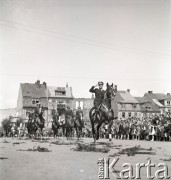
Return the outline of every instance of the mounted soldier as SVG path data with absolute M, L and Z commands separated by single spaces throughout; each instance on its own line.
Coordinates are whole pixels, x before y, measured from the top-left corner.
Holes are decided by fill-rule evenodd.
M 96 88 L 98 86 L 91 86 L 93 87 L 89 90 L 91 93 L 95 93 L 94 107 L 90 109 L 89 115 L 92 127 L 92 130 L 94 141 L 97 142 L 95 141 L 99 139 L 99 130 L 102 124 L 104 123 L 108 123 L 108 128 L 109 140 L 111 140 L 111 128 L 113 123 L 114 117 L 114 112 L 112 108 L 111 110 L 111 102 L 114 97 L 115 97 L 117 90 L 116 85 L 114 90 L 113 86 L 113 82 L 112 85 L 106 84 L 106 91 L 103 90 L 103 82 L 99 82 L 98 85 L 100 87 Z
M 71 109 L 69 105 L 66 107 L 66 109 L 65 116 L 68 117 L 66 116 L 70 116 L 74 117 L 73 111 Z
M 76 109 L 75 114 L 75 127 L 78 140 L 82 135 L 82 130 L 84 126 L 83 115 L 83 110 L 82 112 L 81 107 L 78 107 L 78 109 Z
M 91 87 L 89 91 L 89 92 L 94 93 L 95 93 L 94 105 L 95 109 L 95 119 L 96 117 L 99 112 L 100 105 L 101 105 L 104 98 L 105 92 L 103 89 L 103 84 L 105 84 L 101 81 L 96 85 Z
M 65 115 L 66 125 L 65 123 L 66 131 L 66 137 L 68 140 L 69 136 L 71 138 L 73 134 L 74 124 L 74 114 L 69 105 L 67 105 Z
M 83 110 L 82 112 L 81 107 L 78 107 L 76 111 L 76 115 L 75 113 L 76 118 L 80 118 L 81 115 L 81 117 L 82 124 L 84 124 L 83 119 Z

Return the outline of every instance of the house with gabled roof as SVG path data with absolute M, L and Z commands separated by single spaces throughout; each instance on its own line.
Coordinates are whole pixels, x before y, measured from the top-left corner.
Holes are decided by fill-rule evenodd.
M 20 83 L 18 98 L 17 103 L 17 109 L 18 115 L 24 118 L 28 118 L 28 114 L 29 112 L 33 112 L 36 107 L 40 104 L 43 108 L 45 110 L 44 115 L 46 119 L 47 117 L 48 103 L 47 90 L 47 86 L 45 82 L 44 81 L 42 85 L 40 82 L 40 80 L 38 80 L 34 83 Z
M 160 113 L 163 114 L 171 113 L 171 97 L 170 93 L 165 94 L 163 93 L 153 93 L 153 91 L 148 91 L 148 93 L 145 93 L 144 96 L 147 100 L 148 98 L 148 101 L 153 102 L 157 105 L 160 110 Z
M 155 104 L 156 103 L 147 99 L 149 98 L 143 97 L 135 97 L 135 98 L 139 103 L 141 108 L 141 112 L 143 117 L 147 117 L 151 115 L 160 114 L 160 110 L 159 107 Z
M 120 118 L 125 119 L 129 117 L 135 116 L 140 118 L 141 116 L 141 108 L 139 103 L 131 94 L 129 89 L 126 91 L 117 91 L 116 95 L 114 99 L 111 104 L 112 104 L 112 108 L 114 111 L 114 115 L 120 119 Z

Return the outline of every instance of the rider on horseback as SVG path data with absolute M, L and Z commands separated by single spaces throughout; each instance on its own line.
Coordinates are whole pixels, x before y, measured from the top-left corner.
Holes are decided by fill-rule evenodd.
M 73 111 L 71 110 L 69 105 L 68 104 L 65 115 L 67 116 L 71 116 L 74 117 Z
M 83 116 L 83 110 L 82 112 L 81 107 L 78 107 L 77 111 L 76 109 L 76 115 L 75 113 L 76 118 L 80 119 L 79 118 L 81 113 L 81 120 L 83 125 L 84 125 Z
M 103 89 L 103 85 L 104 83 L 100 81 L 99 83 L 98 81 L 98 85 L 92 86 L 89 91 L 89 92 L 94 93 L 95 93 L 94 105 L 95 109 L 95 118 L 96 116 L 99 112 L 99 108 L 102 103 L 102 102 L 104 98 L 105 91 Z M 98 87 L 98 88 L 95 87 L 99 86 Z

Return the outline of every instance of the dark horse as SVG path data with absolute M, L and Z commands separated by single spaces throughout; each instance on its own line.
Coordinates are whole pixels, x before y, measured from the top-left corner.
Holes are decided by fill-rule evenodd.
M 40 130 L 41 137 L 41 141 L 42 139 L 43 132 L 42 131 L 44 127 L 45 121 L 45 119 L 43 117 L 43 108 L 40 107 L 39 110 L 39 114 L 37 115 L 34 113 L 31 114 L 30 112 L 29 116 L 29 120 L 27 125 L 28 133 L 30 134 L 32 134 L 36 135 L 37 130 L 41 129 Z
M 67 139 L 72 137 L 74 132 L 74 119 L 73 115 L 66 115 L 65 120 L 66 118 L 66 126 L 65 124 L 66 132 L 66 137 Z
M 82 130 L 84 126 L 83 117 L 83 115 L 81 111 L 77 111 L 75 114 L 75 117 L 74 124 L 77 136 L 78 140 L 82 135 Z
M 114 117 L 114 113 L 112 109 L 111 108 L 111 99 L 114 98 L 116 91 L 113 87 L 113 82 L 110 86 L 107 82 L 107 88 L 105 92 L 105 95 L 103 100 L 99 107 L 99 111 L 98 114 L 96 114 L 95 109 L 95 107 L 94 107 L 90 110 L 89 115 L 92 127 L 92 131 L 94 140 L 95 143 L 99 138 L 99 130 L 102 124 L 104 123 L 108 123 L 109 125 L 108 127 L 109 139 L 111 142 L 111 128 L 113 124 Z
M 63 113 L 60 117 L 57 111 L 55 111 L 53 115 L 52 128 L 54 134 L 54 138 L 56 138 L 58 136 L 59 138 L 59 129 L 62 128 L 62 137 L 65 133 L 65 125 L 66 127 L 65 122 L 65 116 Z
M 33 113 L 29 113 L 29 119 L 26 126 L 27 126 L 28 134 L 29 137 L 32 138 L 36 136 L 36 131 L 37 133 L 38 128 L 34 122 L 34 118 L 35 118 Z
M 59 136 L 58 132 L 60 125 L 59 120 L 59 116 L 55 110 L 55 113 L 53 115 L 52 128 L 54 134 L 54 138 L 57 138 L 55 137 Z

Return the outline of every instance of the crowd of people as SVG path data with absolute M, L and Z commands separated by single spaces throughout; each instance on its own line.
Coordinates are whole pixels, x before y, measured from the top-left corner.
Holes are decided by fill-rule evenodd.
M 159 115 L 152 115 L 148 117 L 137 118 L 139 117 L 132 117 L 125 119 L 120 119 L 114 120 L 114 122 L 112 128 L 112 132 L 113 138 L 118 139 L 140 140 L 162 141 L 171 141 L 171 117 L 169 116 Z M 107 125 L 104 124 L 101 129 L 100 134 L 101 137 L 106 137 L 108 136 L 107 129 Z

